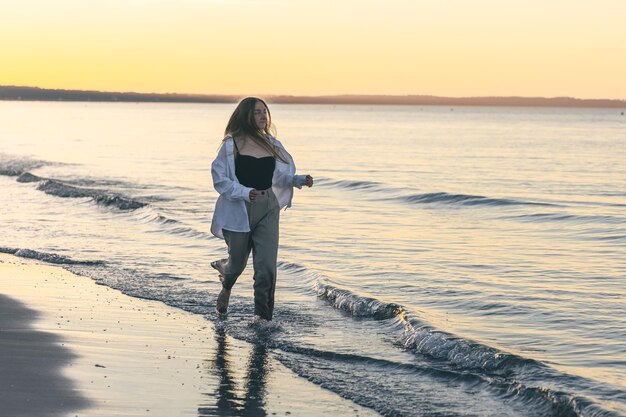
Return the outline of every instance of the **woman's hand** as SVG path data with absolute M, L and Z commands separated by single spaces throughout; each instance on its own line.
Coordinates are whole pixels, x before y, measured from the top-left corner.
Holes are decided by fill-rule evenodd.
M 254 202 L 257 196 L 260 195 L 260 192 L 255 189 L 252 189 L 249 194 L 249 198 L 251 202 Z
M 309 175 L 306 175 L 306 180 L 304 184 L 305 185 L 309 187 L 309 188 L 313 186 L 314 182 L 313 177 Z

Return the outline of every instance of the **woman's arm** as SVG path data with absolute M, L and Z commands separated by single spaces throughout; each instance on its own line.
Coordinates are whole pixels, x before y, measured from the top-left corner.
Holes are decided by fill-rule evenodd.
M 236 181 L 230 179 L 227 174 L 228 172 L 228 157 L 225 144 L 222 144 L 218 154 L 212 164 L 211 169 L 214 187 L 217 192 L 226 199 L 235 200 L 241 200 L 250 201 L 250 193 L 253 189 L 242 185 Z
M 296 175 L 286 171 L 279 170 L 276 179 L 276 185 L 283 187 L 295 187 L 301 189 L 305 185 L 312 186 L 312 178 L 308 175 Z
M 275 144 L 281 153 L 281 154 L 287 161 L 287 165 L 281 161 L 277 160 L 277 163 L 284 166 L 278 170 L 278 174 L 276 178 L 276 185 L 283 187 L 295 187 L 300 189 L 305 185 L 311 187 L 313 184 L 313 178 L 309 175 L 296 175 L 295 172 L 296 168 L 293 159 L 280 142 L 278 139 L 273 138 Z
M 313 185 L 313 179 L 310 175 L 306 174 L 308 175 L 294 175 L 294 179 L 293 180 L 294 186 L 300 189 L 304 186 L 312 187 Z

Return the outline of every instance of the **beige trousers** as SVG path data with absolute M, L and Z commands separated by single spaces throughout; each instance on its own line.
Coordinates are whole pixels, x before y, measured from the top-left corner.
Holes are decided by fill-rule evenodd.
M 235 285 L 237 279 L 245 269 L 251 250 L 253 255 L 254 279 L 254 296 L 255 314 L 270 321 L 273 315 L 277 257 L 279 237 L 279 206 L 276 198 L 271 189 L 262 190 L 254 202 L 246 202 L 246 206 L 249 220 L 250 232 L 234 232 L 223 229 L 224 238 L 228 247 L 228 258 L 218 261 L 218 270 L 223 276 L 223 287 L 229 290 Z

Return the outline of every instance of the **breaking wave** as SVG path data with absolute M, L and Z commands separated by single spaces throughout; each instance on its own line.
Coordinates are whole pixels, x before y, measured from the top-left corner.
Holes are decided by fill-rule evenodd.
M 4 253 L 14 255 L 19 257 L 38 260 L 49 263 L 63 265 L 73 265 L 96 266 L 106 264 L 102 261 L 91 261 L 75 260 L 71 258 L 56 254 L 38 251 L 30 249 L 0 247 L 0 253 Z

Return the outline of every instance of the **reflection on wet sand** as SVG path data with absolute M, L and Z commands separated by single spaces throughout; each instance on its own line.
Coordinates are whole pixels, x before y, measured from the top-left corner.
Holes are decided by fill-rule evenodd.
M 243 383 L 244 390 L 238 389 L 238 385 L 231 366 L 228 342 L 228 338 L 223 329 L 216 329 L 215 333 L 217 345 L 215 360 L 209 362 L 209 369 L 218 380 L 218 387 L 214 393 L 206 394 L 210 398 L 216 398 L 215 405 L 208 405 L 197 408 L 199 416 L 266 416 L 268 412 L 264 409 L 267 377 L 269 370 L 267 347 L 254 343 L 247 366 L 247 370 Z

